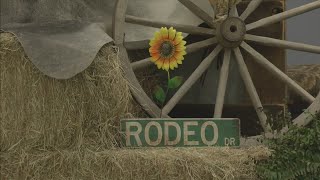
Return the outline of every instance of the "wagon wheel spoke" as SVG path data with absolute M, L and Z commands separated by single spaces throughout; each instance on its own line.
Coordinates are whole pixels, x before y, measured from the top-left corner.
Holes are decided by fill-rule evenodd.
M 150 66 L 153 64 L 150 58 L 146 58 L 146 59 L 141 60 L 131 63 L 131 68 L 132 66 L 133 70 L 137 70 L 140 69 Z
M 255 107 L 256 112 L 260 121 L 260 123 L 264 130 L 264 132 L 270 132 L 269 128 L 267 124 L 267 117 L 263 110 L 263 107 L 253 82 L 247 67 L 244 61 L 243 57 L 239 48 L 235 48 L 234 51 L 235 55 L 238 65 L 240 74 L 244 82 L 246 89 L 254 107 Z
M 298 94 L 311 103 L 316 99 L 311 95 L 294 81 L 265 58 L 265 57 L 255 50 L 250 46 L 246 43 L 244 41 L 241 45 L 241 47 L 245 49 L 251 56 L 253 56 L 257 63 L 258 63 L 268 70 L 273 75 L 285 83 Z
M 225 97 L 226 89 L 228 80 L 229 70 L 230 61 L 231 51 L 230 49 L 226 49 L 224 55 L 224 57 L 222 67 L 220 73 L 218 88 L 217 93 L 215 107 L 214 114 L 214 118 L 221 118 L 222 114 Z
M 145 49 L 149 48 L 149 44 L 150 40 L 142 40 L 140 41 L 128 41 L 124 42 L 124 46 L 125 46 L 127 50 L 138 50 Z
M 210 65 L 214 59 L 219 53 L 222 49 L 222 46 L 218 45 L 201 63 L 197 68 L 186 81 L 179 89 L 175 94 L 168 102 L 164 107 L 162 111 L 164 115 L 165 114 L 168 114 L 181 99 L 188 91 L 192 86 L 201 76 L 207 69 Z
M 148 96 L 145 92 L 146 91 L 141 90 L 142 88 L 139 82 L 134 73 L 129 65 L 130 65 L 127 52 L 124 46 L 123 45 L 119 45 L 120 51 L 123 53 L 119 53 L 119 58 L 121 61 L 123 66 L 122 66 L 124 74 L 126 75 L 126 79 L 127 79 L 129 83 L 128 84 L 130 87 L 132 93 L 137 101 L 139 102 L 143 109 L 145 109 L 150 115 L 155 117 L 155 116 L 159 115 L 161 110 L 158 108 Z M 165 115 L 162 117 L 167 118 L 169 117 Z
M 246 26 L 247 30 L 248 31 L 259 27 L 264 26 L 282 21 L 283 20 L 296 16 L 318 8 L 320 8 L 320 0 L 317 0 L 317 1 L 301 6 L 284 12 L 268 17 L 255 22 L 250 24 Z
M 246 36 L 245 34 L 245 40 L 255 42 L 259 44 L 265 45 L 268 46 L 277 47 L 286 49 L 290 49 L 295 50 L 308 52 L 320 54 L 320 46 L 317 46 L 300 43 L 293 42 L 282 40 L 274 39 L 272 38 L 259 36 L 247 34 Z
M 114 14 L 113 26 L 112 28 L 113 34 L 113 38 L 116 45 L 122 44 L 124 40 L 125 22 L 125 14 L 127 9 L 128 1 L 129 0 L 118 0 L 116 3 L 115 7 L 116 7 Z
M 215 27 L 213 22 L 213 18 L 200 8 L 195 4 L 189 0 L 180 0 L 178 1 L 190 10 L 190 11 L 205 22 L 211 27 L 213 28 Z
M 229 11 L 229 16 L 234 17 L 239 17 L 238 8 L 237 10 L 237 5 L 233 5 L 235 6 L 232 6 L 230 12 Z
M 209 0 L 209 2 L 212 8 L 213 12 L 213 16 L 211 17 L 215 18 L 216 13 L 215 10 L 216 12 L 215 1 L 217 0 Z
M 206 40 L 201 41 L 194 43 L 191 44 L 186 46 L 186 52 L 188 53 L 192 53 L 201 49 L 204 48 L 217 44 L 218 40 L 217 42 L 217 38 L 213 37 L 214 38 L 210 38 Z
M 255 0 L 251 1 L 244 12 L 240 15 L 240 19 L 245 20 L 247 20 L 245 19 L 251 15 L 249 14 L 252 14 L 258 7 L 263 1 L 264 0 Z
M 186 46 L 186 50 L 187 54 L 197 51 L 197 50 L 211 46 L 217 43 L 217 39 L 214 37 L 215 38 L 210 38 L 206 40 L 201 41 L 194 43 L 191 44 Z M 142 68 L 147 67 L 153 64 L 149 58 L 147 58 L 145 59 L 131 63 L 133 70 L 141 69 Z
M 211 36 L 215 34 L 215 30 L 207 28 L 192 26 L 188 25 L 184 25 L 173 23 L 163 22 L 151 20 L 144 18 L 128 15 L 126 15 L 125 18 L 125 22 L 145 26 L 157 28 L 166 27 L 168 28 L 173 27 L 178 31 L 180 31 L 186 33 L 200 35 L 209 35 Z

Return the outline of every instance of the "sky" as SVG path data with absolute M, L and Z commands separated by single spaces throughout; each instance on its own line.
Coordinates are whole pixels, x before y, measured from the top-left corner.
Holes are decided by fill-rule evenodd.
M 294 17 L 287 20 L 287 40 L 297 42 L 301 42 L 309 44 L 314 45 L 320 46 L 320 9 L 311 11 L 305 14 Z M 304 64 L 320 64 L 320 54 L 315 54 L 303 52 L 287 50 L 287 60 L 289 65 Z M 313 0 L 286 0 L 287 5 L 287 9 L 291 9 L 299 6 L 315 1 Z

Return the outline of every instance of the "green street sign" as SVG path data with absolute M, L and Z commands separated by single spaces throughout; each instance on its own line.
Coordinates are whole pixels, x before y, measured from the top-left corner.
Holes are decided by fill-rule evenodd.
M 121 119 L 121 133 L 123 134 L 122 139 L 126 147 L 194 147 L 217 146 L 239 146 L 240 142 L 240 119 L 216 119 L 212 118 L 206 119 L 201 118 L 197 119 L 188 119 L 182 118 L 180 119 Z

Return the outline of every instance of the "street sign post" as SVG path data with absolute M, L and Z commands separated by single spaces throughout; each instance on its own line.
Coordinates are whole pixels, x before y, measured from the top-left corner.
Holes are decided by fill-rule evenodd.
M 187 119 L 181 118 L 179 119 L 125 119 L 121 120 L 121 131 L 123 135 L 122 140 L 126 147 L 194 147 L 217 146 L 239 146 L 240 142 L 240 119 L 216 119 L 212 118 L 206 119 L 201 118 L 197 119 Z

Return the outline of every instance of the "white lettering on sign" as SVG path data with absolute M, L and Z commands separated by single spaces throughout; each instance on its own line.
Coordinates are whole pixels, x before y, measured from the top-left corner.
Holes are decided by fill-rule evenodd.
M 162 140 L 162 135 L 163 137 L 161 125 L 157 122 L 153 122 L 155 121 L 148 123 L 145 128 L 145 139 L 147 144 L 151 146 L 156 146 L 160 144 Z M 157 128 L 158 136 L 156 140 L 155 141 L 151 141 L 149 136 L 150 130 L 150 129 L 153 125 L 154 126 Z
M 216 124 L 216 123 L 209 121 L 205 122 L 201 127 L 201 136 L 202 142 L 206 145 L 211 146 L 216 144 L 218 140 L 218 128 Z M 213 139 L 212 141 L 208 141 L 206 138 L 206 134 L 205 131 L 208 126 L 211 126 L 213 129 L 214 134 L 213 135 Z
M 221 129 L 218 129 L 218 125 L 217 122 L 211 121 L 200 121 L 194 120 L 182 121 L 171 121 L 150 120 L 146 121 L 127 121 L 125 125 L 125 139 L 124 140 L 127 147 L 134 146 L 150 146 L 154 147 L 159 146 L 200 146 L 213 146 L 218 144 L 223 146 L 236 146 L 239 140 L 237 134 L 233 133 L 228 136 L 223 136 L 221 133 Z
M 126 144 L 127 146 L 131 146 L 130 137 L 133 136 L 134 136 L 134 137 L 136 141 L 138 146 L 141 146 L 142 145 L 141 138 L 140 140 L 139 135 L 142 131 L 142 127 L 140 123 L 136 122 L 127 122 L 126 125 Z M 135 127 L 138 129 L 134 132 L 135 131 L 131 131 L 131 127 Z
M 235 142 L 235 138 L 225 138 L 225 146 L 235 146 L 236 145 Z
M 164 136 L 165 143 L 164 141 L 165 145 L 171 145 L 169 146 L 176 145 L 180 142 L 181 138 L 181 129 L 178 123 L 174 122 L 165 122 L 164 125 L 164 132 L 165 138 Z M 176 139 L 171 141 L 169 139 L 169 127 L 173 127 L 175 128 L 177 133 L 176 135 Z
M 187 130 L 189 129 L 189 126 L 197 126 L 198 124 L 198 122 L 196 121 L 191 121 L 187 122 L 184 122 L 184 145 L 195 145 L 193 146 L 199 145 L 199 142 L 197 141 L 191 141 L 187 140 L 189 139 L 189 136 L 195 135 L 195 131 L 191 131 Z

